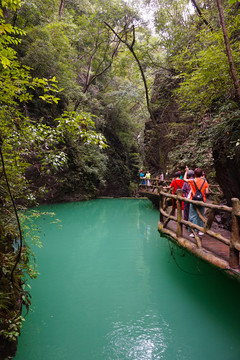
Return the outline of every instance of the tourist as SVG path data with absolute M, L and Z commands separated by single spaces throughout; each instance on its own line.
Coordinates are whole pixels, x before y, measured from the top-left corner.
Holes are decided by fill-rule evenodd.
M 178 170 L 175 174 L 174 178 L 171 183 L 169 187 L 168 185 L 168 188 L 173 188 L 173 195 L 175 194 L 178 189 L 182 189 L 182 188 L 184 184 L 184 180 L 180 178 L 181 174 L 180 170 L 179 172 Z M 176 205 L 176 201 L 174 198 L 173 203 L 173 207 L 174 209 Z M 182 204 L 182 211 L 183 209 L 183 202 Z
M 198 168 L 194 169 L 194 174 L 195 178 L 193 179 L 187 179 L 189 169 L 187 165 L 186 167 L 184 177 L 184 181 L 185 181 L 190 185 L 191 189 L 191 194 L 190 199 L 193 199 L 198 189 L 199 191 L 200 189 L 203 199 L 204 203 L 206 200 L 206 194 L 208 194 L 209 185 L 206 179 L 202 178 L 202 169 Z M 199 226 L 203 227 L 203 222 L 198 215 L 196 209 L 195 204 L 194 206 L 191 202 L 189 209 L 189 220 L 190 222 Z M 204 214 L 204 207 L 200 206 L 198 206 L 198 208 L 202 215 Z M 195 232 L 199 235 L 205 235 L 197 229 L 195 229 Z M 189 237 L 194 237 L 194 233 L 190 233 Z M 188 230 L 191 232 L 191 229 Z
M 144 173 L 142 169 L 140 171 L 140 176 L 139 174 L 140 178 L 140 185 L 145 185 L 146 183 Z
M 145 176 L 146 181 L 146 185 L 148 186 L 152 186 L 151 185 L 150 181 L 151 175 L 149 171 L 148 169 Z
M 184 197 L 189 199 L 191 195 L 191 188 L 188 182 L 184 182 L 184 184 L 182 188 L 182 192 Z M 189 206 L 190 204 L 186 202 L 184 202 L 184 220 L 188 221 L 189 217 Z M 187 177 L 189 179 L 194 179 L 194 171 L 192 170 L 188 170 Z
M 180 178 L 181 174 L 181 172 L 179 171 L 177 171 L 174 176 L 174 178 L 171 183 L 169 187 L 168 185 L 168 188 L 173 188 L 173 194 L 175 194 L 177 190 L 178 189 L 182 189 L 182 188 L 184 184 L 184 183 L 183 179 Z

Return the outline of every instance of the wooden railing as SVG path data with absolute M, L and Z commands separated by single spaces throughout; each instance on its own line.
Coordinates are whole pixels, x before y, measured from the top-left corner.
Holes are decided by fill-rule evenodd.
M 139 189 L 142 190 L 154 192 L 158 191 L 159 186 L 167 185 L 168 183 L 170 184 L 169 180 L 167 184 L 167 182 L 166 180 L 162 180 L 159 178 L 153 178 L 151 179 L 150 180 L 150 186 L 145 184 L 146 185 L 144 185 L 140 183 L 139 185 Z M 145 181 L 148 179 L 144 179 Z
M 155 192 L 158 191 L 159 186 L 167 187 L 172 181 L 171 179 L 166 179 L 162 180 L 159 178 L 152 178 L 154 179 L 150 179 L 150 186 L 141 184 L 140 182 L 139 187 L 139 189 L 145 191 Z M 208 195 L 216 195 L 218 196 L 222 194 L 222 192 L 219 185 L 212 185 L 211 183 L 210 190 L 210 194 Z M 146 182 L 146 179 L 145 180 Z
M 231 268 L 239 268 L 240 239 L 239 232 L 240 204 L 240 200 L 236 198 L 232 198 L 232 207 L 231 207 L 198 201 L 195 201 L 182 197 L 181 189 L 177 190 L 176 195 L 170 194 L 161 186 L 158 188 L 160 204 L 160 217 L 159 230 L 169 234 L 177 240 L 181 239 L 183 243 L 187 239 L 183 237 L 183 225 L 189 227 L 193 233 L 197 247 L 201 253 L 202 244 L 201 239 L 195 230 L 196 229 L 208 235 L 217 241 L 223 243 L 229 247 L 229 256 L 228 263 Z M 216 213 L 220 211 L 231 214 L 232 222 L 232 227 L 229 238 L 222 235 L 211 230 L 211 227 L 215 218 Z M 194 205 L 197 212 L 204 225 L 202 227 L 185 220 L 182 217 L 182 201 Z M 167 226 L 170 220 L 176 221 L 176 231 L 167 230 Z M 198 207 L 200 206 L 207 209 L 205 216 L 202 215 Z M 167 211 L 169 204 L 169 199 L 172 199 L 173 203 L 174 203 L 169 213 Z M 209 261 L 215 263 L 217 262 L 215 257 Z M 177 210 L 177 214 L 175 217 L 175 203 Z

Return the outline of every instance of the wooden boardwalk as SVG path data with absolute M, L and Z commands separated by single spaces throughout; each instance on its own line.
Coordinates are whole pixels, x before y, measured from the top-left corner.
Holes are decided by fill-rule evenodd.
M 233 199 L 234 206 L 230 208 L 222 205 L 214 205 L 209 200 L 205 203 L 198 203 L 208 209 L 203 217 L 204 227 L 197 229 L 204 233 L 203 237 L 194 232 L 195 225 L 189 222 L 184 220 L 181 208 L 181 202 L 184 201 L 195 204 L 197 203 L 182 197 L 180 190 L 177 195 L 173 195 L 168 192 L 161 186 L 157 186 L 153 183 L 151 187 L 141 186 L 138 193 L 148 198 L 152 201 L 155 206 L 159 208 L 160 212 L 160 220 L 158 224 L 158 231 L 171 239 L 176 244 L 195 256 L 224 271 L 228 275 L 240 281 L 240 260 L 239 256 L 240 250 L 239 222 L 240 218 L 240 199 Z M 232 231 L 229 231 L 219 226 L 215 219 L 216 214 L 225 210 L 232 215 Z M 176 214 L 173 214 L 171 202 L 174 198 L 177 205 Z M 189 236 L 190 232 L 187 230 L 191 227 L 195 236 L 193 238 Z

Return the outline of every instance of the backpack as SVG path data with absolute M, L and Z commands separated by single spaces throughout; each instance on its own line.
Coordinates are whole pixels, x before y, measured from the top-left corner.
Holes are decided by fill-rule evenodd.
M 205 182 L 205 178 L 200 188 L 199 190 L 194 180 L 193 181 L 194 184 L 196 189 L 195 195 L 192 198 L 192 200 L 199 201 L 203 201 L 203 195 L 201 191 L 202 188 Z
M 174 181 L 177 186 L 176 192 L 178 189 L 182 189 L 180 187 L 175 180 Z M 182 181 L 181 184 L 183 187 L 183 182 L 185 181 L 181 180 Z

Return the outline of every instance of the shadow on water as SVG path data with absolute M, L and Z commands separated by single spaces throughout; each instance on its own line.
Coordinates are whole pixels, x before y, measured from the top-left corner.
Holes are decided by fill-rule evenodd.
M 171 254 L 171 262 L 175 265 L 168 268 L 168 273 L 172 281 L 182 288 L 192 300 L 196 305 L 204 310 L 209 318 L 221 327 L 224 325 L 225 331 L 238 341 L 239 339 L 239 331 L 240 309 L 239 305 L 240 293 L 240 283 L 226 275 L 223 270 L 220 270 L 196 258 L 185 251 L 179 248 L 169 240 L 163 237 L 160 239 L 164 241 L 169 241 L 169 250 Z

